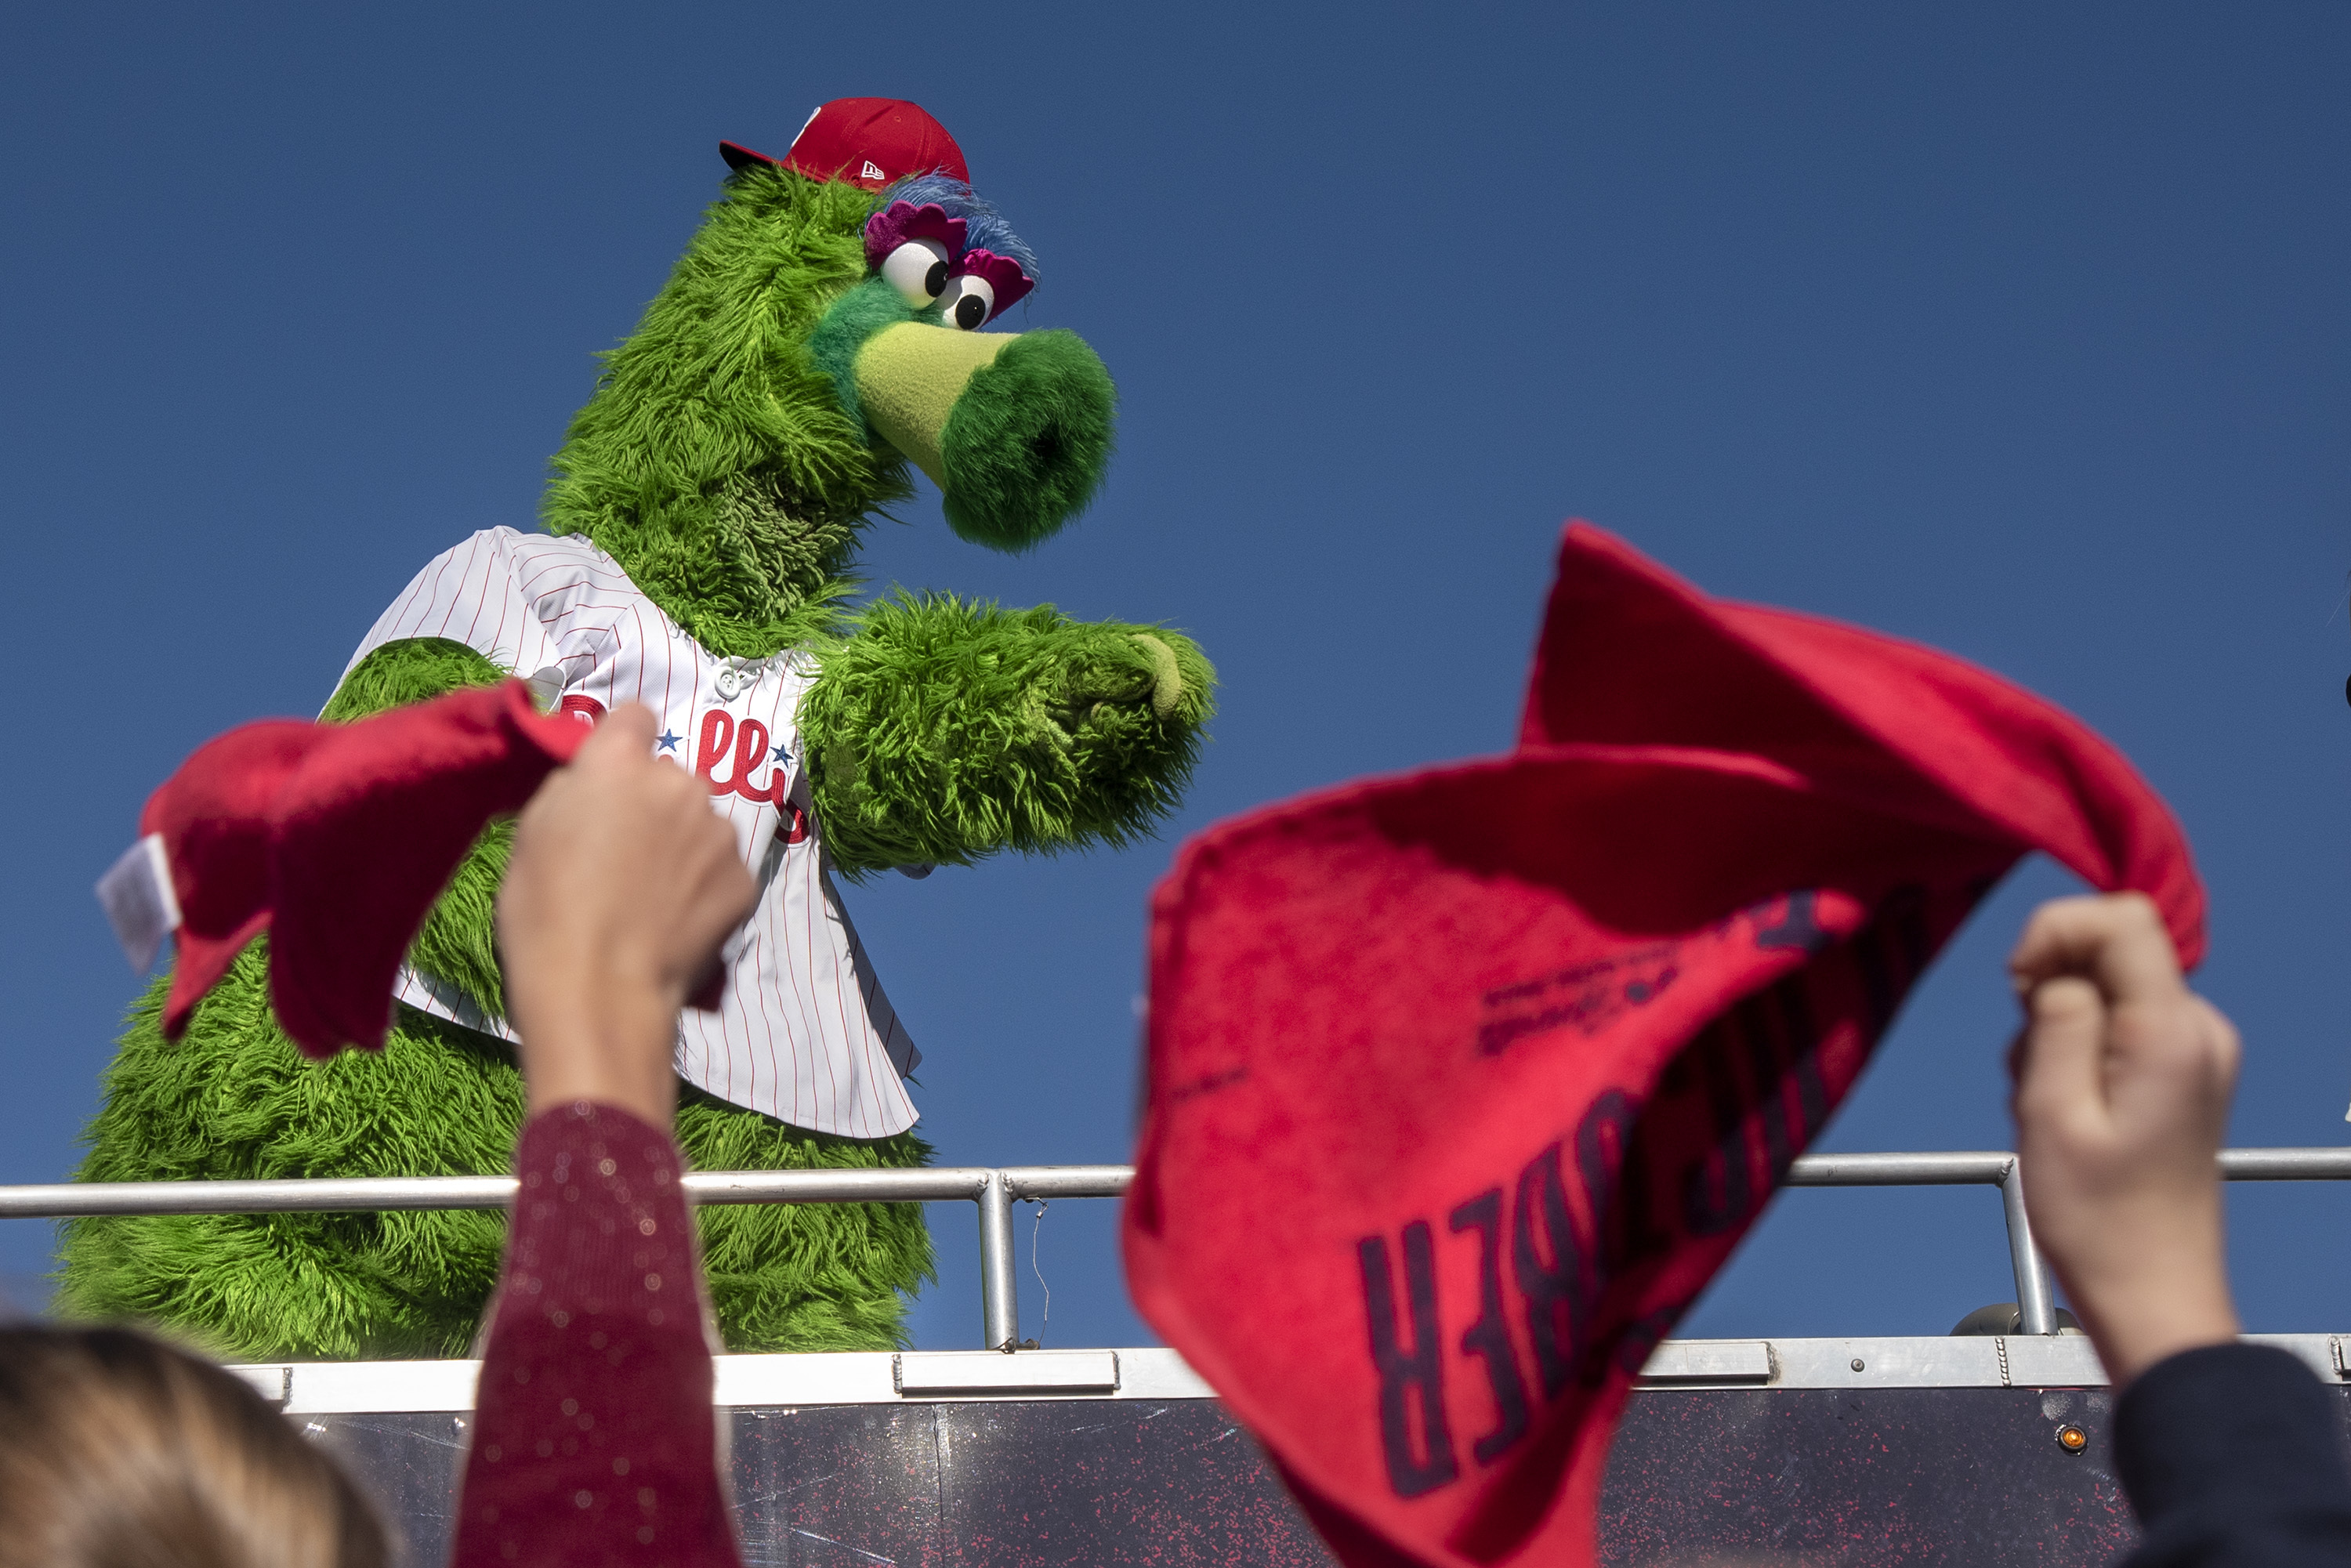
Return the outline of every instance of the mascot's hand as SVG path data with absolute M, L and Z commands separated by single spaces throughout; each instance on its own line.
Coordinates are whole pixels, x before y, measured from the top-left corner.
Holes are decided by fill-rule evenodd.
M 1116 642 L 1088 650 L 1091 656 L 1069 666 L 1061 702 L 1050 702 L 1040 692 L 1040 710 L 1062 743 L 1075 743 L 1086 731 L 1127 724 L 1193 726 L 1205 717 L 1213 679 L 1209 665 L 1191 640 L 1173 632 L 1156 630 L 1128 632 L 1122 648 Z
M 817 817 L 836 863 L 852 875 L 899 863 L 962 863 L 1007 847 L 1032 852 L 1134 841 L 1171 809 L 1196 756 L 1201 727 L 1213 712 L 1214 670 L 1191 638 L 1159 626 L 1071 621 L 1049 606 L 1010 611 L 937 594 L 879 601 L 862 612 L 858 632 L 825 653 L 820 677 L 800 708 L 801 736 L 813 758 Z

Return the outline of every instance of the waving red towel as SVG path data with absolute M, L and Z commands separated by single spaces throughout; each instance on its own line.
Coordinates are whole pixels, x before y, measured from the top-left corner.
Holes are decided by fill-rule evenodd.
M 100 897 L 136 961 L 167 928 L 178 929 L 176 966 L 162 1023 L 166 1038 L 178 1039 L 201 998 L 256 935 L 271 934 L 271 1001 L 281 1025 L 307 1056 L 328 1057 L 349 1043 L 381 1050 L 391 1019 L 396 971 L 431 905 L 490 818 L 520 810 L 549 771 L 569 759 L 590 731 L 584 722 L 538 714 L 522 681 L 465 691 L 345 725 L 284 719 L 248 723 L 203 746 L 150 799 L 141 817 L 141 841 L 99 885 Z
M 2203 951 L 2203 898 L 2178 824 L 2120 754 L 2055 707 L 1949 655 L 1812 618 L 1712 601 L 1606 534 L 1568 529 L 1515 754 L 1344 787 L 1224 822 L 1187 843 L 1154 898 L 1146 1108 L 1123 1231 L 1128 1276 L 1140 1309 L 1260 1438 L 1342 1561 L 1351 1564 L 1590 1563 L 1605 1445 L 1636 1371 L 1733 1249 L 1784 1172 L 1850 1089 L 1908 989 L 1974 904 L 2022 853 L 2043 849 L 2103 889 L 2137 888 L 2157 901 L 2186 964 Z

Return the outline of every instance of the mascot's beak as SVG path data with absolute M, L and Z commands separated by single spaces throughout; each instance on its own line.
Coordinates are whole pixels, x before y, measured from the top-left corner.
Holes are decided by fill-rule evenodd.
M 940 486 L 949 525 L 963 538 L 1005 549 L 1019 549 L 1049 537 L 1092 500 L 1110 455 L 1115 390 L 1098 356 L 1076 334 L 1056 329 L 1015 334 L 972 332 L 920 322 L 900 322 L 875 333 L 857 350 L 853 371 L 857 397 L 871 425 Z

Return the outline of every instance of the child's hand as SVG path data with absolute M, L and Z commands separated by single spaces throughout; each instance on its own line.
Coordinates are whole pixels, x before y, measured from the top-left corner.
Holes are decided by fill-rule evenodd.
M 2019 1149 L 2032 1227 L 2117 1386 L 2173 1352 L 2233 1338 L 2239 1330 L 2226 1280 L 2217 1163 L 2239 1058 L 2239 1037 L 2225 1017 L 2184 985 L 2170 941 L 2151 903 L 2138 894 L 2054 900 L 2034 913 L 2010 961 L 2028 1019 L 2011 1056 Z
M 747 915 L 757 892 L 728 826 L 711 810 L 705 790 L 684 769 L 653 757 L 655 719 L 643 706 L 624 704 L 606 716 L 570 765 L 551 775 L 517 820 L 512 858 L 498 898 L 497 929 L 511 1019 L 518 1033 L 531 1112 L 580 1099 L 610 1103 L 665 1127 L 674 1112 L 674 1046 L 680 1007 L 730 932 Z

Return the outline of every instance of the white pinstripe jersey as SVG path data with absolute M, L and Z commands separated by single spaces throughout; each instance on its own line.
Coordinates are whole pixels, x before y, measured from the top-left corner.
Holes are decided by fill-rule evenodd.
M 582 538 L 527 535 L 501 527 L 482 532 L 428 564 L 367 635 L 344 674 L 379 645 L 405 638 L 448 638 L 532 682 L 543 702 L 590 718 L 621 702 L 643 702 L 662 722 L 657 751 L 695 770 L 730 824 L 761 890 L 755 912 L 738 936 L 721 1012 L 684 1012 L 675 1058 L 680 1075 L 716 1096 L 797 1126 L 866 1139 L 904 1131 L 917 1117 L 901 1080 L 920 1059 L 875 978 L 829 874 L 797 732 L 796 710 L 815 670 L 789 651 L 765 660 L 721 659 L 700 647 L 637 588 L 613 560 Z M 406 967 L 396 990 L 402 1001 L 475 1029 L 514 1038 L 465 993 L 443 978 Z

